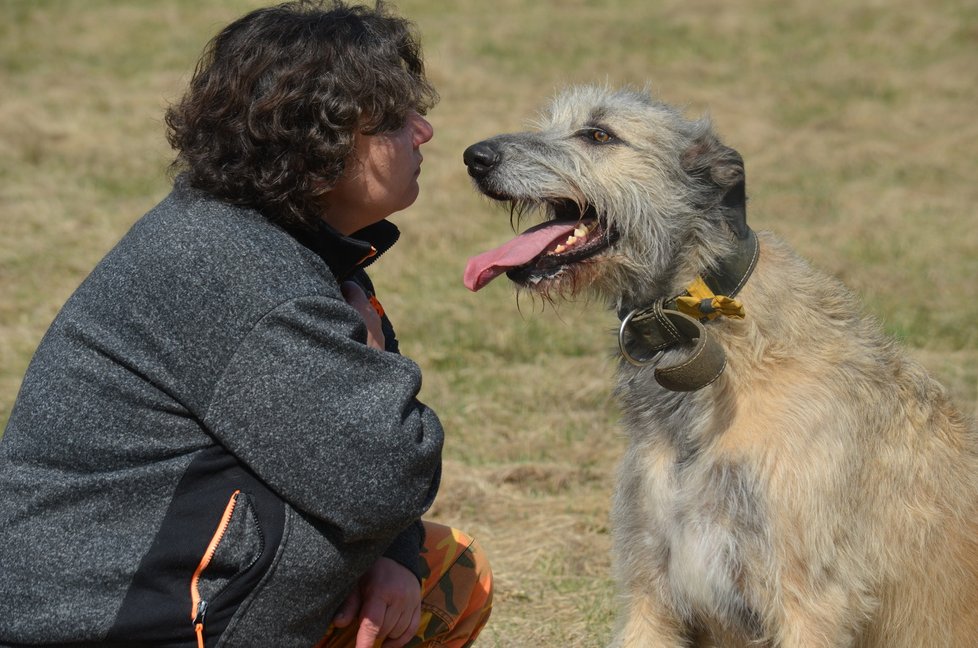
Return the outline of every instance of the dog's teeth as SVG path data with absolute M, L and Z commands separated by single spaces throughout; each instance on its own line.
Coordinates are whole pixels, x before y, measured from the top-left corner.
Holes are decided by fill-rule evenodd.
M 587 234 L 588 230 L 585 226 L 580 226 L 574 229 L 574 236 L 579 237 L 577 238 L 583 237 Z
M 564 245 L 559 245 L 554 249 L 554 253 L 558 253 L 557 254 L 561 253 L 567 249 L 568 248 Z
M 578 241 L 576 240 L 578 240 L 576 236 L 569 236 L 565 242 L 565 245 L 569 246 L 572 245 Z

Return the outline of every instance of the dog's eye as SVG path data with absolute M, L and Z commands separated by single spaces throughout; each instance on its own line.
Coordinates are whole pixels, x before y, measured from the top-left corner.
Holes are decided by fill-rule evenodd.
M 597 145 L 615 144 L 621 142 L 613 133 L 599 126 L 587 126 L 577 131 L 573 136 L 581 138 L 581 140 L 590 144 Z

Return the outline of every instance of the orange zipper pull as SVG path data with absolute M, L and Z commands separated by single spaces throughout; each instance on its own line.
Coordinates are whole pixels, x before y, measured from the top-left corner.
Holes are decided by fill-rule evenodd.
M 198 648 L 204 648 L 204 619 L 207 606 L 207 602 L 201 599 L 198 605 L 196 614 L 192 622 L 194 626 L 197 639 Z

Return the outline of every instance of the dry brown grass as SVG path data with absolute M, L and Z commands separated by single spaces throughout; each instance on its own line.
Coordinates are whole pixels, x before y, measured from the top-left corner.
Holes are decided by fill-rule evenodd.
M 747 159 L 751 223 L 779 231 L 819 265 L 840 276 L 865 297 L 869 308 L 947 383 L 964 408 L 974 409 L 978 390 L 978 229 L 975 225 L 978 159 L 978 6 L 967 0 L 807 1 L 543 0 L 456 1 L 401 0 L 400 11 L 416 21 L 424 34 L 430 73 L 443 98 L 431 116 L 437 135 L 425 150 L 422 197 L 412 210 L 396 217 L 405 239 L 377 268 L 375 278 L 405 349 L 425 370 L 424 398 L 440 412 L 448 430 L 444 487 L 431 515 L 476 533 L 491 554 L 498 581 L 497 609 L 479 646 L 602 646 L 614 606 L 608 572 L 607 506 L 620 441 L 610 394 L 614 317 L 595 306 L 563 306 L 559 312 L 516 300 L 502 279 L 473 296 L 460 285 L 464 260 L 509 236 L 504 213 L 490 207 L 471 190 L 460 157 L 465 145 L 497 132 L 519 128 L 558 87 L 571 82 L 650 83 L 659 95 L 696 113 L 710 111 L 723 137 Z M 0 418 L 5 421 L 30 354 L 59 306 L 107 248 L 167 191 L 161 108 L 178 95 L 204 42 L 222 24 L 260 3 L 248 0 L 142 2 L 135 0 L 71 2 L 10 0 L 0 3 Z

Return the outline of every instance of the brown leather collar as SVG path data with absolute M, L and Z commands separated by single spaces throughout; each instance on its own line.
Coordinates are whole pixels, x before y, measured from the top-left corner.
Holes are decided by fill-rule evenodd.
M 725 351 L 706 329 L 707 317 L 696 319 L 678 311 L 676 307 L 676 298 L 659 300 L 648 306 L 634 309 L 620 316 L 622 321 L 619 331 L 619 347 L 624 359 L 633 365 L 642 366 L 652 361 L 658 353 L 677 346 L 690 347 L 690 353 L 686 359 L 674 365 L 656 367 L 654 374 L 656 381 L 666 389 L 683 392 L 698 390 L 714 382 L 722 373 L 726 364 Z M 759 255 L 759 243 L 754 232 L 748 228 L 745 236 L 737 241 L 737 247 L 734 252 L 720 261 L 715 271 L 703 277 L 704 282 L 717 295 L 733 297 L 741 290 L 753 271 Z

